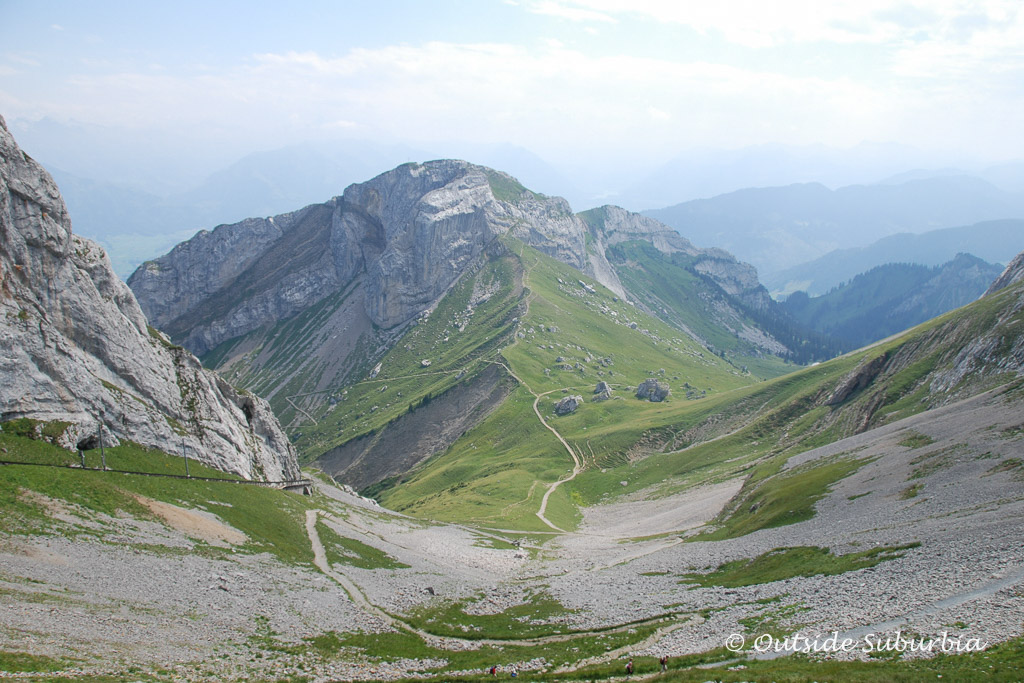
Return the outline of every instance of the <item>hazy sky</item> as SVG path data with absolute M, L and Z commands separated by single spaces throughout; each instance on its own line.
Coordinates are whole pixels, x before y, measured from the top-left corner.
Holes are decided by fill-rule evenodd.
M 304 140 L 344 137 L 417 142 L 452 140 L 513 143 L 549 158 L 632 154 L 667 158 L 693 146 L 736 147 L 762 143 L 853 145 L 863 141 L 892 141 L 992 160 L 1024 158 L 1024 4 L 1019 0 L 829 1 L 481 0 L 276 3 L 0 0 L 0 112 L 11 122 L 43 119 L 163 135 L 187 145 L 269 149 Z

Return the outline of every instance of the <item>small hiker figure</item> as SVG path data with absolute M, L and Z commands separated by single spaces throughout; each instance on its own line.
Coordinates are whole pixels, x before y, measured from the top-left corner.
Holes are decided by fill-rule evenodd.
M 518 675 L 517 669 L 514 667 L 512 667 L 511 672 L 511 676 L 512 678 L 516 678 Z
M 667 665 L 668 659 L 667 655 L 663 655 L 659 661 L 662 673 L 667 671 Z
M 497 666 L 492 666 L 489 671 L 490 676 L 497 676 Z
M 631 657 L 626 665 L 626 671 L 627 675 L 632 675 L 634 670 L 634 665 L 633 660 Z

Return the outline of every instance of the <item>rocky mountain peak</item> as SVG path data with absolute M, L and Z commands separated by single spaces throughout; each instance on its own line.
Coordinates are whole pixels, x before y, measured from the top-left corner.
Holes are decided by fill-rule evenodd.
M 132 291 L 114 273 L 102 248 L 72 233 L 70 220 L 55 183 L 41 166 L 20 150 L 0 117 L 0 339 L 6 351 L 0 363 L 0 420 L 23 418 L 67 424 L 58 440 L 72 448 L 103 422 L 111 436 L 176 453 L 184 442 L 195 458 L 220 469 L 253 478 L 281 478 L 298 475 L 294 451 L 265 401 L 235 390 L 215 374 L 202 369 L 197 359 L 150 327 Z
M 984 296 L 988 296 L 1017 282 L 1024 280 L 1024 252 L 1021 252 L 1010 262 L 999 277 L 994 281 L 986 292 Z
M 460 160 L 439 160 L 405 164 L 365 182 L 349 186 L 340 197 L 287 214 L 220 226 L 210 232 L 202 232 L 164 256 L 142 265 L 128 281 L 151 319 L 194 352 L 204 354 L 225 341 L 291 316 L 355 282 L 365 315 L 377 328 L 390 329 L 410 321 L 432 305 L 499 235 L 509 234 L 579 269 L 587 270 L 586 225 L 573 214 L 566 200 L 533 193 L 506 174 Z

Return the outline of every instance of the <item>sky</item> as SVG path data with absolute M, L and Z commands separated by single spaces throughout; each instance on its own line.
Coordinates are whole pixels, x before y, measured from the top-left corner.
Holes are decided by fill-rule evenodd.
M 355 139 L 442 148 L 446 141 L 519 145 L 552 162 L 575 159 L 581 164 L 654 164 L 698 148 L 732 149 L 768 144 L 852 147 L 865 142 L 892 142 L 932 151 L 947 159 L 985 163 L 1024 158 L 1024 4 L 1018 0 L 851 1 L 677 0 L 397 0 L 275 3 L 215 1 L 142 2 L 35 0 L 0 0 L 0 111 L 14 132 L 57 127 L 166 154 L 205 160 L 210 167 L 243 154 L 307 141 Z

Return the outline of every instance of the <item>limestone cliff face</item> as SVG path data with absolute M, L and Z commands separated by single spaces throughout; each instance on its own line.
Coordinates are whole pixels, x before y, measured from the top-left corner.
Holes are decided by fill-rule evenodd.
M 366 271 L 366 303 L 368 316 L 379 326 L 389 328 L 411 319 L 440 296 L 462 272 L 502 230 L 503 226 L 489 219 L 488 209 L 493 212 L 495 203 L 485 173 L 478 167 L 455 161 L 440 161 L 427 164 L 407 164 L 365 183 L 346 188 L 334 216 L 338 228 L 332 232 L 332 249 L 339 280 L 343 282 L 355 277 L 360 267 Z
M 217 468 L 251 478 L 287 479 L 299 474 L 294 451 L 265 401 L 237 391 L 215 374 L 203 369 L 195 357 L 150 328 L 132 292 L 114 273 L 102 248 L 73 234 L 65 205 L 51 176 L 19 148 L 0 117 L 0 347 L 0 420 L 27 418 L 71 423 L 60 439 L 68 448 L 95 431 L 100 417 L 111 435 L 177 453 L 183 439 L 192 457 Z
M 1024 280 L 1024 251 L 1015 257 L 1007 266 L 999 277 L 994 281 L 986 292 L 984 296 L 987 296 L 1018 282 Z
M 752 265 L 738 261 L 733 255 L 724 250 L 716 248 L 697 248 L 675 230 L 652 218 L 614 206 L 605 206 L 582 213 L 590 227 L 599 251 L 603 254 L 606 248 L 626 241 L 639 240 L 648 242 L 660 251 L 667 254 L 681 252 L 693 258 L 693 270 L 710 278 L 728 294 L 761 311 L 768 307 L 770 296 L 758 279 L 756 270 Z
M 591 271 L 586 254 L 586 225 L 572 213 L 565 199 L 540 196 L 526 190 L 507 175 L 462 161 L 442 160 L 419 164 L 405 164 L 364 183 L 349 186 L 340 197 L 290 214 L 220 226 L 211 232 L 201 232 L 166 255 L 142 265 L 127 281 L 152 321 L 197 354 L 204 354 L 223 342 L 291 316 L 358 280 L 366 314 L 375 326 L 388 330 L 411 320 L 435 303 L 498 235 L 509 234 L 572 266 Z
M 681 252 L 695 256 L 701 253 L 695 246 L 673 229 L 656 220 L 640 214 L 628 211 L 618 206 L 607 205 L 583 213 L 593 227 L 595 236 L 600 238 L 603 244 L 610 246 L 626 241 L 641 240 L 649 242 L 659 250 L 666 253 Z
M 443 160 L 403 165 L 368 181 L 348 187 L 340 197 L 281 216 L 248 220 L 202 232 L 164 256 L 144 264 L 127 280 L 151 321 L 189 349 L 201 356 L 227 341 L 272 326 L 350 287 L 361 314 L 380 330 L 396 330 L 433 306 L 472 263 L 476 262 L 498 236 L 508 234 L 595 278 L 621 297 L 631 299 L 606 255 L 607 248 L 627 240 L 644 240 L 665 253 L 683 252 L 694 259 L 693 269 L 716 283 L 729 295 L 760 311 L 769 305 L 768 293 L 759 284 L 755 269 L 719 249 L 699 249 L 670 228 L 653 219 L 609 205 L 576 216 L 564 199 L 534 194 L 506 174 L 462 161 Z M 340 329 L 357 322 L 340 320 Z

